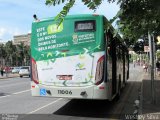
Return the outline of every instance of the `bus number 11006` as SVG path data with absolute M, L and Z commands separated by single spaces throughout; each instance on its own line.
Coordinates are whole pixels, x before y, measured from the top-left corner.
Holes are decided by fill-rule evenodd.
M 58 90 L 58 94 L 67 94 L 72 95 L 72 91 L 70 90 Z

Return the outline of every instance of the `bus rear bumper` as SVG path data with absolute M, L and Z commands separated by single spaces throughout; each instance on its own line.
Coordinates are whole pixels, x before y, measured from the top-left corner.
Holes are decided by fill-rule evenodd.
M 80 87 L 65 87 L 65 88 L 53 86 L 37 85 L 36 85 L 32 83 L 32 89 L 31 87 L 32 96 L 36 96 L 51 97 L 56 97 L 72 99 L 100 99 L 105 100 L 103 99 L 108 99 L 107 93 L 107 89 L 103 88 L 105 89 L 100 89 L 99 87 L 94 85 L 90 86 Z

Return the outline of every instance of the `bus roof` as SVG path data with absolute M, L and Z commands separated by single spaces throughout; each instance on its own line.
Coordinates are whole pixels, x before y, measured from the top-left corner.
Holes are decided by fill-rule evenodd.
M 92 14 L 78 14 L 76 15 L 68 15 L 64 18 L 67 19 L 73 18 L 71 19 L 75 18 L 79 18 L 90 17 L 100 16 L 98 17 L 106 17 L 104 15 Z M 40 22 L 45 21 L 52 20 L 56 17 L 47 17 L 49 18 L 44 18 L 40 20 Z

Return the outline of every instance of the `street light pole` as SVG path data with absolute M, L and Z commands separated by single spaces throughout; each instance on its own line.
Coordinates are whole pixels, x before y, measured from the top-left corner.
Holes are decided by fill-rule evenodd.
M 149 43 L 150 53 L 150 66 L 151 80 L 151 93 L 152 99 L 152 103 L 155 104 L 155 96 L 154 83 L 154 58 L 153 45 L 153 38 L 152 40 L 151 35 L 149 31 L 148 34 Z

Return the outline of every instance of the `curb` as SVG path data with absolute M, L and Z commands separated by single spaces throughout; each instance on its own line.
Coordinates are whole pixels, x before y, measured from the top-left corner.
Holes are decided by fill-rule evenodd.
M 1 75 L 0 79 L 1 79 L 14 78 L 19 77 L 18 73 L 17 75 L 13 76 L 7 76 L 5 74 L 3 78 Z
M 13 78 L 20 77 L 18 76 L 15 76 L 11 77 L 6 77 L 0 78 L 0 79 L 4 79 Z

